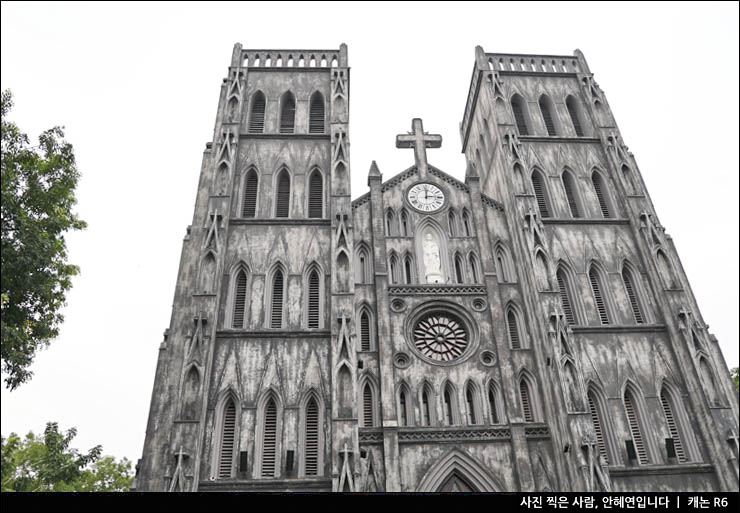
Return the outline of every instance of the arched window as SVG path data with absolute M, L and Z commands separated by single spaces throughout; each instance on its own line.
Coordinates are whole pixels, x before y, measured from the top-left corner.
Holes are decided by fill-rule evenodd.
M 364 243 L 358 245 L 355 264 L 355 279 L 356 283 L 371 283 L 371 267 L 370 254 L 369 250 Z
M 280 468 L 277 464 L 277 419 L 278 411 L 275 399 L 271 397 L 267 402 L 264 409 L 262 443 L 261 477 L 271 478 L 277 476 L 277 472 Z
M 550 283 L 548 267 L 547 260 L 545 256 L 543 251 L 539 251 L 536 253 L 535 264 L 536 266 L 535 273 L 539 290 L 545 291 L 550 290 Z
M 549 218 L 551 215 L 551 211 L 549 197 L 546 184 L 546 180 L 539 170 L 535 169 L 531 176 L 532 185 L 535 195 L 539 211 L 542 218 Z
M 633 194 L 633 195 L 638 193 L 638 188 L 635 182 L 634 176 L 630 168 L 625 163 L 621 167 L 622 174 L 625 182 L 627 183 L 628 194 Z
M 568 274 L 564 271 L 562 267 L 559 267 L 556 274 L 559 295 L 562 307 L 568 324 L 572 325 L 576 324 L 576 317 L 571 299 L 572 295 L 571 284 Z
M 607 445 L 607 431 L 606 418 L 603 409 L 603 402 L 599 393 L 593 387 L 589 387 L 587 395 L 590 416 L 594 430 L 599 452 L 606 464 L 610 464 L 611 462 Z
M 264 94 L 260 91 L 258 91 L 253 95 L 249 126 L 249 133 L 264 133 L 265 108 L 266 103 Z
M 529 135 L 529 131 L 525 111 L 525 103 L 522 97 L 517 94 L 511 97 L 511 104 L 519 135 L 525 136 Z
M 360 316 L 360 335 L 361 351 L 370 351 L 372 348 L 372 329 L 371 316 L 367 309 L 362 309 Z
M 320 410 L 317 402 L 315 398 L 311 397 L 306 404 L 304 424 L 305 428 L 304 439 L 304 472 L 306 476 L 315 476 L 319 474 L 319 460 L 320 422 Z
M 468 424 L 473 425 L 478 424 L 480 417 L 478 403 L 478 392 L 476 387 L 472 383 L 468 383 L 466 390 L 466 403 L 468 419 Z
M 677 417 L 674 398 L 672 393 L 663 386 L 660 393 L 660 398 L 669 433 L 673 442 L 676 458 L 680 464 L 688 461 L 684 444 L 684 438 L 680 424 L 680 419 Z
M 507 326 L 510 344 L 511 349 L 519 349 L 523 348 L 520 326 L 518 314 L 514 308 L 510 306 L 507 311 Z
M 280 134 L 290 134 L 294 133 L 295 123 L 295 114 L 296 108 L 295 99 L 292 93 L 288 92 L 283 95 L 281 102 L 280 125 Z
M 325 122 L 325 108 L 323 95 L 317 91 L 311 97 L 310 103 L 309 124 L 309 133 L 316 133 L 320 134 L 325 132 L 324 126 Z
M 256 210 L 258 186 L 258 175 L 255 169 L 251 168 L 247 173 L 244 180 L 244 189 L 242 207 L 242 217 L 247 218 L 254 218 L 256 215 Z
M 219 454 L 219 478 L 231 478 L 233 468 L 236 420 L 236 407 L 233 399 L 230 396 L 225 403 L 222 417 L 221 436 L 221 444 Z
M 272 289 L 270 323 L 270 328 L 282 328 L 283 312 L 284 282 L 283 270 L 278 269 L 274 272 L 272 284 Z
M 472 236 L 472 232 L 470 216 L 467 210 L 465 208 L 462 213 L 462 220 L 464 231 L 465 236 L 469 236 L 468 237 Z
M 407 426 L 411 424 L 409 419 L 410 403 L 410 395 L 408 389 L 404 384 L 399 388 L 398 403 L 398 418 L 399 426 Z
M 603 282 L 601 274 L 593 264 L 589 269 L 588 273 L 589 281 L 591 286 L 594 302 L 602 325 L 610 324 L 606 300 L 604 293 Z
M 216 275 L 216 260 L 213 252 L 209 251 L 204 258 L 201 265 L 199 284 L 199 290 L 204 293 L 209 293 L 214 291 L 214 282 Z
M 247 273 L 243 268 L 238 271 L 234 284 L 234 298 L 233 305 L 232 328 L 243 329 L 246 309 L 247 285 Z
M 374 398 L 373 389 L 370 383 L 366 382 L 362 392 L 363 396 L 363 401 L 362 405 L 363 409 L 362 417 L 363 423 L 363 427 L 375 427 L 374 404 Z
M 456 254 L 454 258 L 455 266 L 455 274 L 457 283 L 460 284 L 464 283 L 464 273 L 463 269 L 464 267 L 462 259 L 459 254 Z
M 526 376 L 522 376 L 519 381 L 519 386 L 522 414 L 525 422 L 535 422 L 536 418 L 533 391 L 529 380 Z
M 497 242 L 495 249 L 495 255 L 498 275 L 501 282 L 513 282 L 515 274 L 514 273 L 513 264 L 510 258 L 508 250 L 502 242 Z
M 542 114 L 543 120 L 549 136 L 557 136 L 557 133 L 552 110 L 552 103 L 550 99 L 546 96 L 542 95 L 539 100 L 539 107 Z
M 522 166 L 518 163 L 515 163 L 513 167 L 514 177 L 514 182 L 515 194 L 519 194 L 526 193 L 524 182 Z
M 571 171 L 565 170 L 562 175 L 562 180 L 570 212 L 573 218 L 580 218 L 582 210 L 580 206 L 577 183 Z
M 390 280 L 392 284 L 396 284 L 400 282 L 400 273 L 398 259 L 395 254 L 391 254 L 389 261 L 390 273 Z
M 492 424 L 498 424 L 503 422 L 503 416 L 500 410 L 501 403 L 500 398 L 499 391 L 495 382 L 493 380 L 489 383 L 488 390 L 488 397 L 489 407 L 491 415 L 491 420 Z
M 625 264 L 622 269 L 622 278 L 625 289 L 636 324 L 641 324 L 645 323 L 645 316 L 644 318 L 643 310 L 638 292 L 638 283 L 639 277 L 636 279 L 629 267 Z
M 391 236 L 395 235 L 395 217 L 393 211 L 389 209 L 386 214 L 386 235 L 390 237 Z
M 471 277 L 473 283 L 481 283 L 479 269 L 478 260 L 475 254 L 471 253 L 469 256 L 470 273 Z
M 282 169 L 279 173 L 277 181 L 277 186 L 275 202 L 276 206 L 275 211 L 275 216 L 279 218 L 285 218 L 289 217 L 289 213 L 291 181 L 290 175 L 286 169 Z
M 457 229 L 457 225 L 456 216 L 454 209 L 450 208 L 448 215 L 448 224 L 450 236 L 454 237 L 458 235 Z
M 580 115 L 579 117 L 580 108 L 578 107 L 577 100 L 573 96 L 569 95 L 566 99 L 566 104 L 573 127 L 575 132 L 578 137 L 584 137 L 583 125 L 580 120 Z
M 639 464 L 648 464 L 648 453 L 645 440 L 643 437 L 643 425 L 644 417 L 637 402 L 633 390 L 628 386 L 625 390 L 623 398 L 625 411 L 633 441 Z
M 414 283 L 414 275 L 413 270 L 414 268 L 412 258 L 409 254 L 404 257 L 404 271 L 405 283 L 408 284 Z
M 609 218 L 614 217 L 614 208 L 611 203 L 611 199 L 608 188 L 604 179 L 599 172 L 594 172 L 592 175 L 592 181 L 599 205 L 600 210 L 604 218 Z
M 444 411 L 445 425 L 451 426 L 457 424 L 457 409 L 456 396 L 454 390 L 448 382 L 444 387 L 443 396 L 443 403 Z
M 323 218 L 323 199 L 324 195 L 323 180 L 321 173 L 318 169 L 314 169 L 310 176 L 309 181 L 308 208 L 308 218 Z
M 404 237 L 408 237 L 410 232 L 409 229 L 409 220 L 407 211 L 403 208 L 400 215 L 400 229 L 401 227 L 400 235 Z
M 434 411 L 433 407 L 434 403 L 434 396 L 430 386 L 425 383 L 421 389 L 421 422 L 423 426 L 431 426 L 434 422 Z
M 308 329 L 320 328 L 320 280 L 318 271 L 314 269 L 310 271 L 308 279 Z

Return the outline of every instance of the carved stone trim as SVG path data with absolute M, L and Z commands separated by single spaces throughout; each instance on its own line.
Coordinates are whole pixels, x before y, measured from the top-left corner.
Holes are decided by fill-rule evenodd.
M 470 285 L 437 285 L 410 285 L 389 287 L 389 294 L 392 295 L 479 295 L 486 295 L 486 290 L 484 286 Z

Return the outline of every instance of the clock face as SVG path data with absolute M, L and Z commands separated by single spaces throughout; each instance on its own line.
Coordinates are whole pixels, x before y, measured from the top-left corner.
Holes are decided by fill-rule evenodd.
M 407 197 L 410 204 L 415 208 L 424 212 L 434 212 L 440 210 L 444 204 L 445 198 L 443 191 L 435 185 L 428 183 L 419 183 L 408 189 Z

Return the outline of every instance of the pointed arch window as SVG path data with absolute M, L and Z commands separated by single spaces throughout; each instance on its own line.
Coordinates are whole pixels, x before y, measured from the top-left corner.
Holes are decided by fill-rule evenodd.
M 280 125 L 280 134 L 290 134 L 294 133 L 295 123 L 295 114 L 296 108 L 295 99 L 292 93 L 288 92 L 283 96 L 281 104 Z
M 422 386 L 421 405 L 421 420 L 423 426 L 428 426 L 432 425 L 433 419 L 432 414 L 433 416 L 432 404 L 433 406 L 433 396 L 428 386 Z
M 524 376 L 519 381 L 520 397 L 523 417 L 525 422 L 535 422 L 535 417 L 534 413 L 532 392 L 528 381 Z
M 472 383 L 469 383 L 466 388 L 466 402 L 468 418 L 468 424 L 473 425 L 478 424 L 480 416 L 478 412 L 477 397 L 477 390 Z
M 507 249 L 503 243 L 499 242 L 496 246 L 495 250 L 497 270 L 499 277 L 499 281 L 504 282 L 514 282 L 514 275 L 513 264 L 511 260 Z
M 311 397 L 306 404 L 304 425 L 305 427 L 304 452 L 304 472 L 306 476 L 315 476 L 319 474 L 319 460 L 320 420 L 319 416 L 320 412 L 318 404 L 315 398 Z
M 522 342 L 520 336 L 520 332 L 518 318 L 517 314 L 513 308 L 509 307 L 507 314 L 507 325 L 509 337 L 510 345 L 511 349 L 522 349 Z
M 606 442 L 605 431 L 606 429 L 604 413 L 601 407 L 602 403 L 597 395 L 597 393 L 593 388 L 589 388 L 587 395 L 590 416 L 596 439 L 599 452 L 605 463 L 609 464 L 610 460 Z
M 642 412 L 640 411 L 633 392 L 629 386 L 625 390 L 623 400 L 628 423 L 639 464 L 646 464 L 649 462 L 647 449 L 643 434 L 644 430 L 642 425 L 643 419 Z
M 400 235 L 405 237 L 409 236 L 409 221 L 408 214 L 404 208 L 400 215 L 400 229 L 401 227 Z
M 270 322 L 270 328 L 282 328 L 283 312 L 284 279 L 284 278 L 282 269 L 277 269 L 273 275 Z
M 625 289 L 636 324 L 641 324 L 645 323 L 645 318 L 643 314 L 643 310 L 638 293 L 638 285 L 632 272 L 628 266 L 624 265 L 622 271 L 622 278 Z
M 443 401 L 445 420 L 445 425 L 451 426 L 456 424 L 456 419 L 455 396 L 454 391 L 448 383 L 444 388 L 443 397 Z
M 545 179 L 539 170 L 534 170 L 531 176 L 532 185 L 540 214 L 542 218 L 549 218 L 551 214 L 550 204 Z
M 370 313 L 366 310 L 362 310 L 360 317 L 360 333 L 361 351 L 370 351 L 372 348 L 371 323 Z
M 538 284 L 538 289 L 545 291 L 550 290 L 550 283 L 547 259 L 545 256 L 543 251 L 538 251 L 535 258 L 535 263 L 536 267 L 535 271 L 536 277 Z
M 230 396 L 224 405 L 221 438 L 221 445 L 219 453 L 219 478 L 231 478 L 232 476 L 235 442 L 236 416 L 236 407 L 233 399 Z
M 247 218 L 254 218 L 256 215 L 257 193 L 258 189 L 258 175 L 255 169 L 251 168 L 247 173 L 244 180 L 244 189 L 242 205 L 242 217 Z
M 488 389 L 488 399 L 491 416 L 491 422 L 494 424 L 498 424 L 502 422 L 502 417 L 499 411 L 498 391 L 493 381 L 490 382 Z
M 529 135 L 528 127 L 525 115 L 525 107 L 523 98 L 517 94 L 511 98 L 511 104 L 518 131 L 520 136 L 525 136 Z
M 570 171 L 567 170 L 562 173 L 562 180 L 569 208 L 570 213 L 573 218 L 581 218 L 581 213 L 580 202 L 578 196 L 577 182 Z
M 609 218 L 613 217 L 613 208 L 611 204 L 611 199 L 609 195 L 608 187 L 603 177 L 597 172 L 592 173 L 592 181 L 594 189 L 599 205 L 600 210 L 604 218 Z
M 309 123 L 309 133 L 317 133 L 319 134 L 324 133 L 325 129 L 324 125 L 325 123 L 325 107 L 323 95 L 317 91 L 311 96 L 310 104 Z
M 454 237 L 458 235 L 457 230 L 457 224 L 455 211 L 452 209 L 450 209 L 448 215 L 448 225 L 450 236 Z
M 404 267 L 405 283 L 410 284 L 414 282 L 413 269 L 414 268 L 411 256 L 407 254 L 404 259 Z
M 635 182 L 634 176 L 630 168 L 625 163 L 621 167 L 622 174 L 625 181 L 627 185 L 629 195 L 630 194 L 638 194 L 638 188 Z
M 667 424 L 668 430 L 673 441 L 676 457 L 679 463 L 684 463 L 688 460 L 684 446 L 684 439 L 679 427 L 679 419 L 676 414 L 676 409 L 674 406 L 673 395 L 663 387 L 660 393 L 661 404 Z
M 390 279 L 392 284 L 396 284 L 400 282 L 399 276 L 400 278 L 398 259 L 396 255 L 392 254 L 390 258 Z
M 409 426 L 408 417 L 408 393 L 406 387 L 401 387 L 399 394 L 399 414 L 398 414 L 400 426 Z
M 261 476 L 269 478 L 276 477 L 277 464 L 277 422 L 278 410 L 275 400 L 271 396 L 266 403 L 264 411 L 262 445 Z
M 604 294 L 603 282 L 600 274 L 596 268 L 592 265 L 589 269 L 588 275 L 596 308 L 598 313 L 601 324 L 605 325 L 610 324 L 605 295 Z
M 247 273 L 243 268 L 238 271 L 234 284 L 234 300 L 233 305 L 232 328 L 240 329 L 244 329 L 244 324 L 246 308 L 247 288 Z
M 464 283 L 464 275 L 462 258 L 456 254 L 454 259 L 455 265 L 455 274 L 457 283 L 461 284 Z
M 356 275 L 355 277 L 356 283 L 371 283 L 371 265 L 369 251 L 363 242 L 361 245 L 358 245 L 357 254 L 357 258 L 355 264 Z
M 555 125 L 553 115 L 551 108 L 552 107 L 550 99 L 546 96 L 542 95 L 539 100 L 539 105 L 545 125 L 547 131 L 549 136 L 557 136 L 556 126 Z
M 318 169 L 314 169 L 310 176 L 309 183 L 308 208 L 308 218 L 323 218 L 323 199 L 324 195 L 323 178 L 320 171 Z
M 200 379 L 198 371 L 194 364 L 187 373 L 185 379 L 185 383 L 183 388 L 182 415 L 182 419 L 193 420 L 197 420 L 199 408 L 198 407 L 198 393 L 200 386 Z
M 249 133 L 264 133 L 265 108 L 266 102 L 264 94 L 260 91 L 257 91 L 254 95 L 252 102 L 252 107 L 250 116 Z
M 279 218 L 285 218 L 289 217 L 290 192 L 291 186 L 291 179 L 287 169 L 282 169 L 279 174 L 277 181 L 276 204 L 275 216 Z
M 465 236 L 469 237 L 472 236 L 472 232 L 470 216 L 467 210 L 465 209 L 462 213 L 462 220 Z
M 318 270 L 314 269 L 309 273 L 308 282 L 308 329 L 320 328 L 320 279 Z
M 374 404 L 374 398 L 373 389 L 368 381 L 363 388 L 363 413 L 362 417 L 363 421 L 363 427 L 375 427 Z
M 469 261 L 471 277 L 473 283 L 481 283 L 479 269 L 478 260 L 474 253 L 469 254 Z
M 717 406 L 721 405 L 714 376 L 714 375 L 706 358 L 700 356 L 699 365 L 700 375 L 710 406 Z
M 583 125 L 580 120 L 579 114 L 580 110 L 577 104 L 577 100 L 572 96 L 569 95 L 566 100 L 566 106 L 575 132 L 578 137 L 584 137 Z
M 576 319 L 573 306 L 571 299 L 572 295 L 570 287 L 570 279 L 562 268 L 559 268 L 556 274 L 559 295 L 562 307 L 568 324 L 572 325 L 576 324 Z
M 394 225 L 395 221 L 395 217 L 393 211 L 389 209 L 386 214 L 386 235 L 390 237 L 391 236 L 395 235 Z

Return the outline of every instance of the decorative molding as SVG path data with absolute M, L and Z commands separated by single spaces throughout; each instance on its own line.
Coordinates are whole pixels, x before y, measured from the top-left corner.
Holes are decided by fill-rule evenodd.
M 629 225 L 631 220 L 624 218 L 597 218 L 593 219 L 577 218 L 542 218 L 541 221 L 544 225 Z
M 486 287 L 479 285 L 443 285 L 437 284 L 433 285 L 422 284 L 416 285 L 393 286 L 388 289 L 390 295 L 481 295 L 486 295 Z
M 503 212 L 504 208 L 503 204 L 481 193 L 481 197 L 482 203 L 490 207 L 495 208 L 495 209 Z
M 328 329 L 296 330 L 289 328 L 268 330 L 263 329 L 225 330 L 218 330 L 216 334 L 217 338 L 229 339 L 238 338 L 298 338 L 302 339 L 309 338 L 329 338 L 332 332 Z
M 398 435 L 399 443 L 430 443 L 453 442 L 489 442 L 503 440 L 509 440 L 511 436 L 509 427 L 491 427 L 489 426 L 477 428 L 470 426 L 463 427 L 437 428 L 427 428 L 399 429 Z
M 301 139 L 324 140 L 330 141 L 331 137 L 328 133 L 321 134 L 297 133 L 254 133 L 240 132 L 239 137 L 240 140 L 257 139 Z
M 678 465 L 644 465 L 632 467 L 609 467 L 609 473 L 612 478 L 618 478 L 646 476 L 672 475 L 703 473 L 714 473 L 715 471 L 713 464 L 704 464 L 700 463 L 696 464 L 686 463 Z
M 604 325 L 594 326 L 572 325 L 570 327 L 574 333 L 657 333 L 666 331 L 666 325 L 662 324 L 641 324 L 637 325 Z
M 404 171 L 387 181 L 381 184 L 381 192 L 385 192 L 390 189 L 396 186 L 408 178 L 418 173 L 418 169 L 414 166 Z
M 288 218 L 236 218 L 229 220 L 229 225 L 273 225 L 278 224 L 282 225 L 317 226 L 331 226 L 331 219 L 309 218 L 302 219 Z
M 541 426 L 525 427 L 525 435 L 527 439 L 549 439 L 550 437 L 549 427 L 546 425 L 539 425 Z
M 519 138 L 521 142 L 536 142 L 559 143 L 601 143 L 601 139 L 590 137 L 573 137 L 551 136 L 527 136 L 521 135 Z

